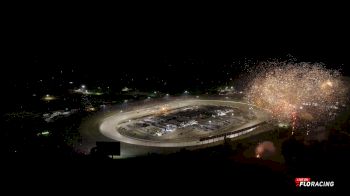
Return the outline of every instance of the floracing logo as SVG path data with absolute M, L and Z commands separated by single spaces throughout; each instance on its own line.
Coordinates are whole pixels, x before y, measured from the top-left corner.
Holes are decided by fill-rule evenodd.
M 312 179 L 308 177 L 306 178 L 295 178 L 295 181 L 296 187 L 334 187 L 334 181 L 318 181 L 310 180 Z

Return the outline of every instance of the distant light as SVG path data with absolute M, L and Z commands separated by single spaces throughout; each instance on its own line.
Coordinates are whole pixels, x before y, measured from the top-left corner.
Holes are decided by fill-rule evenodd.
M 125 101 L 124 99 L 124 103 L 127 103 L 128 102 L 127 98 Z
M 147 99 L 151 99 L 151 97 L 147 97 Z
M 127 87 L 125 87 L 121 90 L 124 92 L 130 91 L 131 89 Z
M 199 98 L 199 96 L 196 96 L 196 98 Z
M 49 131 L 45 131 L 40 134 L 44 135 L 48 135 L 49 133 Z
M 32 96 L 35 97 L 36 96 L 35 92 Z
M 53 96 L 52 96 L 48 94 L 46 95 L 41 99 L 47 101 L 55 100 L 57 98 Z
M 69 84 L 73 84 L 73 82 L 69 82 Z
M 157 94 L 157 91 L 154 91 L 154 94 Z
M 85 85 L 81 85 L 81 89 L 82 87 L 83 89 L 87 87 Z
M 86 108 L 86 111 L 93 111 L 97 110 L 93 107 L 90 107 Z
M 47 136 L 51 133 L 48 131 L 45 131 L 38 133 L 37 136 Z
M 169 96 L 169 94 L 166 94 L 166 96 Z
M 189 92 L 187 90 L 183 93 L 188 94 Z

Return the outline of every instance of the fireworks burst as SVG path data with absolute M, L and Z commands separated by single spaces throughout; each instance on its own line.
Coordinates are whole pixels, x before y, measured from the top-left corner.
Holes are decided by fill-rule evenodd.
M 279 121 L 290 122 L 293 133 L 298 121 L 298 126 L 308 125 L 306 127 L 312 127 L 309 125 L 327 121 L 334 117 L 338 109 L 345 104 L 347 97 L 347 88 L 341 79 L 339 71 L 326 69 L 323 65 L 319 64 L 303 63 L 275 62 L 261 63 L 260 66 L 250 71 L 252 77 L 246 93 L 246 98 L 249 102 L 267 110 L 271 112 L 272 116 Z

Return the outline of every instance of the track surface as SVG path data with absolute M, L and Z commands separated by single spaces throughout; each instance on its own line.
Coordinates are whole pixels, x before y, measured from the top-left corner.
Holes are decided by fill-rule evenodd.
M 187 147 L 197 147 L 209 144 L 204 142 L 199 142 L 199 138 L 194 138 L 190 141 L 183 141 L 179 140 L 169 141 L 158 141 L 144 140 L 128 137 L 121 134 L 117 131 L 118 125 L 122 122 L 131 119 L 139 118 L 143 116 L 152 115 L 161 105 L 166 104 L 171 109 L 187 106 L 196 105 L 210 105 L 235 107 L 248 112 L 249 108 L 252 108 L 256 118 L 244 124 L 233 129 L 228 129 L 227 132 L 234 132 L 245 128 L 250 127 L 268 120 L 269 116 L 263 110 L 259 109 L 252 105 L 242 102 L 219 100 L 181 99 L 151 104 L 143 104 L 139 107 L 134 107 L 126 111 L 121 112 L 120 108 L 116 108 L 108 111 L 103 112 L 89 119 L 82 124 L 80 131 L 83 137 L 83 141 L 81 145 L 76 148 L 81 151 L 88 153 L 91 148 L 95 146 L 96 141 L 121 141 L 121 154 L 120 158 L 132 157 L 152 153 L 169 153 L 177 151 L 182 148 Z

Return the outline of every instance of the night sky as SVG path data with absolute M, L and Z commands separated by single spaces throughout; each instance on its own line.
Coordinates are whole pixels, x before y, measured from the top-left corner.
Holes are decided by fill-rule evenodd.
M 345 75 L 349 75 L 349 60 L 346 49 L 349 45 L 348 31 L 346 27 L 344 12 L 339 12 L 329 18 L 330 13 L 320 10 L 315 13 L 311 13 L 306 9 L 297 16 L 281 10 L 270 12 L 261 10 L 256 15 L 260 17 L 249 17 L 245 15 L 234 14 L 227 16 L 224 13 L 214 18 L 209 16 L 199 15 L 191 18 L 179 17 L 179 13 L 163 10 L 159 16 L 155 13 L 147 15 L 117 12 L 113 13 L 107 12 L 101 15 L 82 15 L 72 16 L 68 13 L 50 13 L 49 9 L 42 13 L 33 13 L 26 17 L 13 15 L 8 15 L 5 24 L 5 30 L 3 42 L 4 51 L 1 60 L 2 69 L 1 78 L 2 89 L 7 93 L 6 99 L 10 101 L 21 95 L 29 95 L 37 91 L 44 94 L 50 91 L 57 91 L 67 88 L 66 84 L 72 81 L 76 85 L 85 84 L 92 88 L 103 87 L 109 87 L 119 89 L 126 86 L 146 90 L 158 90 L 179 92 L 187 89 L 208 88 L 214 85 L 221 85 L 232 81 L 240 75 L 242 68 L 242 64 L 249 62 L 253 64 L 257 62 L 272 59 L 288 60 L 295 57 L 298 61 L 323 62 L 330 68 L 342 68 Z M 280 21 L 278 16 L 285 16 Z

